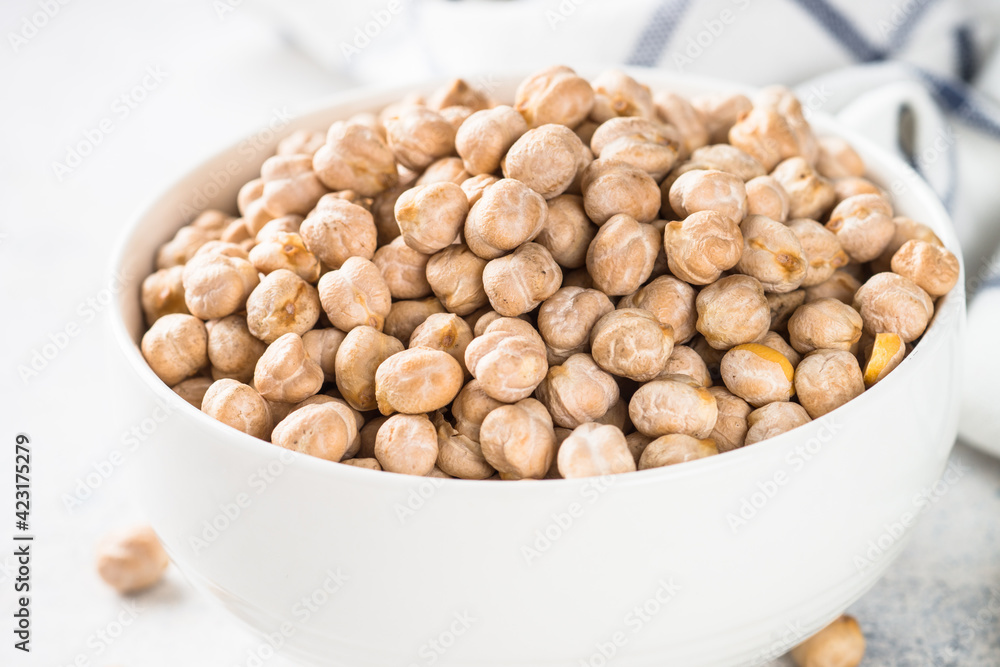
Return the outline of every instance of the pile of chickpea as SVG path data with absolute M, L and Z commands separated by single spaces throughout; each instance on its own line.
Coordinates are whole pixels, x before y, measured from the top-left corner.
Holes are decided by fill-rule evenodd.
M 413 475 L 478 479 L 579 478 L 673 465 L 751 445 L 821 417 L 864 392 L 897 366 L 932 320 L 936 301 L 959 280 L 959 262 L 926 225 L 894 215 L 889 195 L 865 176 L 865 163 L 842 138 L 814 136 L 797 99 L 785 88 L 765 88 L 753 100 L 739 93 L 687 98 L 666 90 L 656 93 L 621 71 L 609 71 L 589 82 L 567 67 L 552 67 L 523 80 L 510 107 L 458 80 L 432 93 L 334 123 L 327 131 L 298 131 L 286 137 L 236 199 L 240 217 L 206 210 L 159 249 L 155 271 L 142 285 L 142 303 L 149 326 L 140 347 L 153 371 L 187 401 L 227 425 L 282 447 L 344 464 Z

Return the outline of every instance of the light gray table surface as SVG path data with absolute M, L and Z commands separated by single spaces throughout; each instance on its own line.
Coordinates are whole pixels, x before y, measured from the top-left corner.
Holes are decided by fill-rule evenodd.
M 3 122 L 0 126 L 0 283 L 3 287 L 3 359 L 0 398 L 3 438 L 26 430 L 36 440 L 34 525 L 38 535 L 35 569 L 36 649 L 30 656 L 14 654 L 6 640 L 0 650 L 0 664 L 40 665 L 232 665 L 243 664 L 257 641 L 225 613 L 196 594 L 174 569 L 163 585 L 125 604 L 95 576 L 93 547 L 105 531 L 143 519 L 130 500 L 128 461 L 78 506 L 69 509 L 64 499 L 116 444 L 130 423 L 113 405 L 114 379 L 104 372 L 109 352 L 104 318 L 87 305 L 109 287 L 107 272 L 112 245 L 129 214 L 199 159 L 264 124 L 277 107 L 295 113 L 348 83 L 291 50 L 255 16 L 241 10 L 219 17 L 207 1 L 139 3 L 118 0 L 69 2 L 21 49 L 0 48 Z M 878 585 L 852 608 L 868 638 L 867 666 L 1000 665 L 1000 462 L 960 445 L 951 457 L 966 472 L 927 510 L 901 558 Z M 67 324 L 79 325 L 79 334 L 35 377 L 23 379 L 17 369 Z M 112 128 L 72 172 L 59 179 L 54 166 L 104 118 L 111 118 Z M 164 74 L 125 115 L 115 103 L 142 82 L 152 67 Z M 35 2 L 17 0 L 0 9 L 3 26 L 14 26 L 38 9 Z M 10 613 L 11 559 L 5 546 L 0 557 L 0 613 Z M 136 616 L 122 636 L 105 645 L 93 637 L 124 611 Z M 9 459 L 0 460 L 0 479 L 11 477 Z M 274 657 L 268 667 L 286 667 L 289 663 Z

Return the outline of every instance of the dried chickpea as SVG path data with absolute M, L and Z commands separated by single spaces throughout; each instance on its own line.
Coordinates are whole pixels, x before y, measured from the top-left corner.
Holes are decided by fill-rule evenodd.
M 426 267 L 430 256 L 410 248 L 400 236 L 391 242 L 378 248 L 372 261 L 379 271 L 393 299 L 414 299 L 428 296 L 432 291 L 426 277 Z
M 925 291 L 932 297 L 938 297 L 948 293 L 957 283 L 960 272 L 960 265 L 956 256 L 942 246 L 919 240 L 910 240 L 903 244 L 893 256 L 891 262 L 892 271 L 910 280 Z
M 432 314 L 448 312 L 437 298 L 431 297 L 423 300 L 407 300 L 394 302 L 386 319 L 383 332 L 401 341 L 409 341 L 414 330 Z
M 772 171 L 780 161 L 799 155 L 799 143 L 795 133 L 785 116 L 774 109 L 756 105 L 752 110 L 741 116 L 729 131 L 729 144 L 749 154 L 761 163 L 767 171 Z
M 405 243 L 416 251 L 426 254 L 431 254 L 452 244 L 455 240 L 462 228 L 469 210 L 468 198 L 460 186 L 447 182 L 438 182 L 431 184 L 418 186 L 404 192 L 398 199 L 395 205 L 395 216 Z
M 141 339 L 141 353 L 155 374 L 168 386 L 172 386 L 195 374 L 208 363 L 207 347 L 208 335 L 204 323 L 194 316 L 182 314 L 168 314 L 156 320 Z
M 500 105 L 495 107 L 478 111 L 471 115 L 457 130 L 455 141 L 457 152 L 462 159 L 466 171 L 472 175 L 492 174 L 500 168 L 501 160 L 514 143 L 529 129 L 523 116 L 510 106 Z
M 255 237 L 251 235 L 247 226 L 242 218 L 237 218 L 224 230 L 219 240 L 230 243 L 238 244 L 248 252 L 253 243 L 251 242 Z M 261 230 L 268 226 L 273 220 L 264 224 Z
M 675 345 L 664 370 L 656 379 L 670 379 L 676 376 L 685 376 L 701 387 L 711 387 L 713 383 L 710 372 L 703 358 L 692 348 L 682 345 Z
M 264 225 L 257 233 L 254 238 L 255 245 L 264 243 L 281 234 L 298 234 L 302 222 L 305 217 L 296 215 L 289 215 L 273 219 Z
M 326 266 L 337 269 L 350 257 L 373 258 L 377 243 L 377 232 L 372 214 L 362 207 L 330 195 L 325 195 L 316 207 L 303 222 L 299 232 L 309 250 L 319 258 Z
M 867 179 L 859 177 L 848 177 L 834 180 L 833 183 L 835 194 L 835 206 L 847 199 L 854 196 L 864 194 L 877 195 L 889 199 L 888 193 Z
M 183 265 L 177 265 L 169 268 L 159 270 L 151 274 L 144 279 L 141 289 L 141 301 L 147 325 L 151 325 L 162 316 L 170 314 L 190 314 L 185 302 L 182 278 L 184 269 Z
M 206 327 L 208 333 L 207 346 L 208 359 L 211 364 L 214 378 L 228 377 L 244 383 L 252 382 L 255 367 L 266 348 L 266 344 L 254 336 L 249 329 L 246 318 L 239 315 L 232 315 L 218 320 L 211 321 Z
M 676 344 L 689 341 L 696 333 L 697 312 L 695 304 L 696 292 L 689 284 L 671 276 L 659 276 L 633 293 L 622 298 L 618 304 L 618 308 L 639 308 L 648 311 L 661 323 L 672 327 Z
M 450 183 L 454 185 L 460 185 L 471 176 L 464 168 L 464 164 L 460 158 L 452 156 L 440 158 L 431 163 L 414 182 L 414 187 L 443 183 Z
M 817 286 L 831 278 L 836 270 L 847 265 L 850 259 L 843 250 L 835 234 L 819 223 L 814 220 L 806 219 L 797 219 L 787 222 L 788 226 L 799 240 L 807 262 L 806 274 L 802 282 L 803 287 Z
M 734 94 L 719 93 L 694 97 L 690 100 L 692 107 L 699 111 L 709 135 L 708 141 L 714 144 L 726 143 L 731 128 L 743 114 L 749 112 L 753 106 L 751 100 L 743 94 Z
M 895 224 L 892 218 L 892 207 L 886 199 L 878 195 L 862 194 L 850 197 L 838 203 L 831 213 L 827 228 L 836 234 L 844 250 L 854 262 L 867 262 L 876 258 L 881 254 L 892 239 L 895 232 Z
M 152 586 L 160 581 L 169 564 L 169 558 L 152 528 L 148 526 L 137 526 L 107 535 L 98 547 L 97 558 L 97 570 L 102 579 L 119 593 L 125 595 L 136 593 Z
M 628 447 L 625 436 L 618 427 L 590 422 L 579 425 L 562 442 L 559 447 L 557 461 L 558 473 L 565 479 L 608 475 L 636 471 L 636 463 Z
M 787 323 L 791 346 L 797 351 L 804 354 L 817 349 L 830 349 L 849 350 L 860 340 L 863 328 L 862 317 L 854 308 L 834 298 L 823 298 L 804 304 L 795 311 Z
M 465 221 L 464 234 L 466 244 L 476 255 L 484 259 L 496 259 L 524 243 L 533 240 L 541 231 L 545 223 L 548 210 L 543 197 L 516 179 L 504 178 L 486 189 L 477 203 L 472 206 Z
M 890 372 L 895 369 L 906 355 L 906 345 L 898 334 L 890 333 L 879 333 L 875 335 L 870 349 L 866 351 L 866 359 L 864 367 L 864 380 L 866 388 L 870 388 L 883 379 Z
M 596 128 L 589 144 L 595 156 L 603 159 L 620 161 L 646 172 L 656 181 L 662 180 L 676 163 L 681 140 L 679 133 L 672 127 L 642 117 L 617 117 L 603 123 Z
M 748 429 L 745 440 L 745 447 L 779 435 L 811 421 L 810 417 L 806 410 L 798 403 L 786 402 L 774 402 L 752 411 L 747 418 Z
M 219 240 L 214 240 L 208 242 L 201 246 L 195 254 L 195 257 L 204 256 L 208 256 L 212 257 L 221 255 L 233 258 L 248 260 L 248 252 L 242 245 L 235 243 Z
M 719 213 L 724 219 L 738 225 L 748 213 L 747 192 L 743 181 L 732 174 L 715 170 L 696 170 L 683 173 L 669 188 L 669 204 L 675 213 L 685 218 L 696 212 L 709 210 Z M 669 215 L 669 211 L 664 211 L 665 215 Z
M 274 444 L 290 450 L 331 461 L 338 462 L 344 458 L 349 444 L 357 435 L 357 429 L 353 416 L 348 413 L 349 419 L 345 419 L 345 415 L 334 407 L 335 403 L 317 403 L 304 406 L 293 411 L 275 426 L 271 438 Z
M 585 265 L 587 252 L 590 245 L 599 230 L 588 218 L 584 209 L 583 199 L 580 195 L 563 194 L 547 200 L 547 208 L 546 223 L 534 241 L 545 247 L 560 266 L 569 269 L 576 269 Z
M 865 165 L 862 159 L 846 140 L 839 137 L 827 136 L 818 139 L 818 158 L 816 164 L 817 171 L 824 177 L 832 180 L 850 177 L 863 177 L 866 170 Z
M 604 293 L 596 290 L 577 287 L 563 287 L 542 303 L 538 315 L 538 330 L 546 344 L 557 350 L 567 351 L 586 346 L 589 341 L 590 332 L 600 318 L 614 310 L 614 306 Z
M 925 291 L 909 279 L 894 273 L 881 273 L 873 276 L 859 288 L 854 297 L 853 306 L 860 314 L 864 323 L 864 330 L 870 334 L 885 333 L 896 333 L 907 343 L 912 342 L 924 332 L 934 312 L 933 302 Z
M 601 123 L 618 116 L 638 116 L 649 119 L 658 118 L 650 89 L 620 70 L 612 69 L 601 73 L 591 84 L 594 90 L 594 105 L 590 115 L 591 119 Z
M 772 176 L 761 176 L 751 179 L 745 183 L 747 206 L 747 215 L 762 215 L 780 222 L 784 222 L 788 219 L 791 206 L 791 201 L 789 194 L 778 180 Z
M 476 111 L 493 107 L 493 102 L 487 94 L 471 86 L 464 79 L 456 78 L 439 88 L 428 97 L 427 104 L 430 108 L 439 110 L 454 106 L 463 106 Z
M 185 303 L 190 313 L 203 320 L 222 318 L 243 308 L 250 294 L 258 284 L 259 280 L 256 269 L 245 259 L 214 253 L 205 253 L 194 257 L 186 264 L 182 275 Z
M 375 197 L 371 207 L 371 212 L 376 229 L 377 246 L 384 246 L 401 235 L 394 213 L 395 204 L 401 194 L 412 187 L 412 182 L 406 181 L 386 190 Z
M 584 266 L 583 267 L 564 273 L 563 287 L 569 287 L 594 288 L 594 283 L 589 273 Z
M 396 162 L 392 151 L 379 133 L 365 125 L 338 121 L 331 125 L 326 136 L 326 142 L 313 155 L 313 168 L 320 181 L 332 191 L 353 190 L 366 197 L 373 197 L 395 185 L 398 180 Z
M 785 160 L 776 166 L 771 175 L 779 182 L 787 194 L 790 202 L 789 217 L 796 218 L 820 219 L 834 205 L 835 193 L 833 185 L 813 168 L 806 159 L 797 156 Z
M 325 133 L 318 131 L 302 129 L 293 132 L 281 140 L 278 144 L 276 150 L 276 155 L 288 155 L 303 154 L 314 155 L 317 150 L 326 143 Z
M 335 366 L 336 354 L 346 335 L 345 333 L 335 328 L 321 328 L 308 331 L 301 336 L 306 352 L 311 359 L 318 364 L 323 371 L 325 379 L 331 382 L 335 380 Z
M 483 455 L 480 443 L 460 433 L 438 412 L 434 416 L 433 421 L 437 431 L 439 452 L 436 463 L 437 467 L 447 474 L 460 479 L 485 479 L 495 474 L 495 469 L 488 463 Z
M 758 342 L 782 354 L 791 364 L 793 368 L 798 364 L 802 357 L 780 334 L 774 331 L 769 331 Z
M 180 382 L 172 387 L 172 390 L 179 396 L 197 409 L 200 409 L 205 394 L 212 383 L 214 379 L 206 377 L 194 377 Z
M 475 111 L 468 107 L 458 105 L 454 105 L 437 110 L 440 114 L 452 127 L 457 132 L 461 126 Z
M 720 369 L 723 381 L 730 392 L 746 401 L 754 407 L 761 407 L 769 403 L 789 401 L 795 392 L 793 381 L 794 370 L 792 365 L 786 357 L 774 349 L 759 343 L 750 343 L 736 346 L 730 349 L 721 360 Z
M 257 178 L 248 182 L 241 187 L 237 196 L 237 206 L 246 230 L 246 237 L 250 238 L 255 236 L 264 225 L 276 217 L 265 208 L 263 199 L 264 185 L 263 179 Z M 230 238 L 239 238 L 235 228 L 230 235 Z
M 644 450 L 654 439 L 639 432 L 635 431 L 626 435 L 626 444 L 632 456 L 634 461 L 637 465 Z
M 578 136 L 565 125 L 545 124 L 524 133 L 511 146 L 502 161 L 503 174 L 507 178 L 517 179 L 546 199 L 550 199 L 567 191 L 588 161 L 589 153 Z
M 378 408 L 385 416 L 397 412 L 408 414 L 429 413 L 442 408 L 451 403 L 463 385 L 464 373 L 460 364 L 447 352 L 430 348 L 414 347 L 391 356 L 378 366 L 375 376 L 375 391 Z
M 335 367 L 336 385 L 341 394 L 351 407 L 360 411 L 374 410 L 377 406 L 376 393 L 376 372 L 381 363 L 393 355 L 403 351 L 404 346 L 398 339 L 367 326 L 359 326 L 351 330 L 340 345 L 336 355 Z
M 242 432 L 257 438 L 264 439 L 270 434 L 273 425 L 271 410 L 267 401 L 252 387 L 232 379 L 224 378 L 214 382 L 205 393 L 201 407 L 202 411 L 217 420 Z
M 397 473 L 424 476 L 432 472 L 439 454 L 437 432 L 433 424 L 427 416 L 422 414 L 401 414 L 390 417 L 377 431 L 374 453 L 383 470 Z
M 863 376 L 858 361 L 851 352 L 842 350 L 831 350 L 821 349 L 812 352 L 804 357 L 797 367 L 795 375 L 795 388 L 800 403 L 813 419 L 819 418 L 861 394 L 865 388 Z
M 364 458 L 354 458 L 341 461 L 341 463 L 355 467 L 363 468 L 376 471 L 382 471 L 383 469 L 376 458 L 372 457 L 366 457 Z
M 924 241 L 943 248 L 943 244 L 938 236 L 926 225 L 916 222 L 909 218 L 898 216 L 893 219 L 895 226 L 895 231 L 892 239 L 880 256 L 871 262 L 872 273 L 891 271 L 891 261 L 893 256 L 907 241 L 914 240 Z
M 300 336 L 295 333 L 286 333 L 270 344 L 258 361 L 254 373 L 254 386 L 263 397 L 271 401 L 297 403 L 319 392 L 324 380 L 324 373 L 318 364 L 308 356 Z
M 381 427 L 389 418 L 385 416 L 379 416 L 367 421 L 359 431 L 359 450 L 356 454 L 357 458 L 374 458 L 374 449 L 378 431 Z
M 689 343 L 691 348 L 696 351 L 706 364 L 714 381 L 721 380 L 720 369 L 721 360 L 728 348 L 724 349 L 716 349 L 710 346 L 705 337 L 701 335 L 696 335 Z
M 715 426 L 708 437 L 716 443 L 719 453 L 724 453 L 744 446 L 745 441 L 748 430 L 748 416 L 754 410 L 745 400 L 733 394 L 723 386 L 714 386 L 708 388 L 709 393 L 716 399 L 718 414 Z
M 408 348 L 423 347 L 442 351 L 451 355 L 460 365 L 465 373 L 465 352 L 469 344 L 474 339 L 473 331 L 465 321 L 456 315 L 449 313 L 437 313 L 431 315 L 420 324 L 412 333 L 409 340 Z
M 670 271 L 683 281 L 696 285 L 707 285 L 718 280 L 723 272 L 737 265 L 743 252 L 744 240 L 740 227 L 717 212 L 709 210 L 694 213 L 683 220 L 670 222 L 664 227 L 664 245 Z
M 735 268 L 739 272 L 753 277 L 760 281 L 766 291 L 784 293 L 797 289 L 802 283 L 805 277 L 808 265 L 801 243 L 795 233 L 786 225 L 763 216 L 748 216 L 741 225 L 744 246 L 742 255 Z
M 249 260 L 258 271 L 266 275 L 280 269 L 286 269 L 291 271 L 307 282 L 314 283 L 320 276 L 321 268 L 319 260 L 313 253 L 309 251 L 302 237 L 297 233 L 280 232 L 272 234 L 249 251 Z
M 480 433 L 481 425 L 487 414 L 505 404 L 489 396 L 483 389 L 479 381 L 474 378 L 464 386 L 452 403 L 451 410 L 455 423 L 455 429 L 461 434 L 476 442 L 480 442 L 481 438 Z
M 512 254 L 489 261 L 483 271 L 482 278 L 483 286 L 492 307 L 502 316 L 513 317 L 532 311 L 543 301 L 554 294 L 559 289 L 563 278 L 561 269 L 544 246 L 529 242 L 518 247 Z
M 642 385 L 632 396 L 629 406 L 629 416 L 637 430 L 648 436 L 657 437 L 672 433 L 684 433 L 697 438 L 707 437 L 713 431 L 718 415 L 718 409 L 715 399 L 707 389 L 684 381 L 670 379 L 653 381 Z
M 813 301 L 824 298 L 835 298 L 847 304 L 851 304 L 857 291 L 861 286 L 861 282 L 847 271 L 837 269 L 828 280 L 816 285 L 805 288 L 805 302 Z
M 190 260 L 201 246 L 210 241 L 220 239 L 220 234 L 210 229 L 201 228 L 192 224 L 180 228 L 172 239 L 163 244 L 158 250 L 156 264 L 157 269 L 164 269 L 185 264 Z
M 466 350 L 466 365 L 470 373 L 478 380 L 483 391 L 489 396 L 497 400 L 510 403 L 523 399 L 530 395 L 545 377 L 548 370 L 544 341 L 532 325 L 517 318 L 500 318 L 489 325 L 483 334 L 472 341 Z
M 301 335 L 313 328 L 320 316 L 320 299 L 316 288 L 288 269 L 279 269 L 268 274 L 252 292 L 246 302 L 247 323 L 252 334 L 267 343 L 271 343 L 284 334 L 291 333 Z
M 737 345 L 754 342 L 764 336 L 770 327 L 771 313 L 761 283 L 751 276 L 733 275 L 721 279 L 703 289 L 696 298 L 696 306 L 698 313 L 697 328 L 712 348 L 726 350 Z
M 435 295 L 448 311 L 462 316 L 467 315 L 488 304 L 489 300 L 484 288 L 483 275 L 487 262 L 464 245 L 455 244 L 448 247 L 434 254 L 428 261 L 426 268 L 426 278 Z
M 455 128 L 437 112 L 425 107 L 412 107 L 403 111 L 398 117 L 386 120 L 384 124 L 386 129 L 388 144 L 396 160 L 401 164 L 411 169 L 417 170 L 424 169 L 435 160 L 453 153 L 455 148 Z
M 767 293 L 766 296 L 770 313 L 771 320 L 770 329 L 783 332 L 787 330 L 787 322 L 796 309 L 804 303 L 806 299 L 805 291 L 800 289 L 785 293 Z
M 660 322 L 646 310 L 625 308 L 611 311 L 598 320 L 591 332 L 590 338 L 593 358 L 601 368 L 615 375 L 641 382 L 651 380 L 662 373 L 673 350 L 673 328 Z
M 619 214 L 611 217 L 598 231 L 587 251 L 586 264 L 597 288 L 609 295 L 626 295 L 634 292 L 650 277 L 662 240 L 656 228 L 651 225 L 640 223 L 627 214 Z
M 482 453 L 491 466 L 510 479 L 541 479 L 545 477 L 555 458 L 556 443 L 552 420 L 543 404 L 533 398 L 526 398 L 511 405 L 504 405 L 490 412 L 483 421 L 480 432 Z
M 584 423 L 597 421 L 606 415 L 619 400 L 619 389 L 614 377 L 602 370 L 589 355 L 580 353 L 570 356 L 563 364 L 550 367 L 545 378 L 536 390 L 537 397 L 547 408 L 555 424 L 567 428 L 574 428 Z
M 550 123 L 558 123 L 573 129 L 589 116 L 594 105 L 595 92 L 590 83 L 575 73 L 571 68 L 563 66 L 554 66 L 541 71 L 523 80 L 516 91 L 514 108 L 520 113 L 531 128 Z
M 351 257 L 345 261 L 339 269 L 325 273 L 320 279 L 318 286 L 319 299 L 325 312 L 333 325 L 346 332 L 357 326 L 369 326 L 381 331 L 391 308 L 391 294 L 378 268 L 372 261 L 359 257 Z
M 638 463 L 638 470 L 644 470 L 667 466 L 717 455 L 719 451 L 715 442 L 710 439 L 700 439 L 684 434 L 667 434 L 651 441 L 644 449 Z
M 585 210 L 589 218 L 600 226 L 617 214 L 627 214 L 641 222 L 650 222 L 656 218 L 661 204 L 660 190 L 655 180 L 644 171 L 619 160 L 603 160 L 599 159 L 592 162 L 584 171 L 581 185 L 583 193 Z
M 797 667 L 857 667 L 861 664 L 866 648 L 865 640 L 857 621 L 852 616 L 844 615 L 837 620 L 791 650 L 791 655 Z
M 261 198 L 262 204 L 269 214 L 275 218 L 287 215 L 306 215 L 328 191 L 312 169 L 313 156 L 309 154 L 296 154 L 294 155 L 276 155 L 266 159 L 261 168 L 261 179 L 264 183 Z
M 654 97 L 654 102 L 659 119 L 678 129 L 683 139 L 680 146 L 680 158 L 687 158 L 693 151 L 706 145 L 709 140 L 709 132 L 704 114 L 693 106 L 689 100 L 682 96 L 671 91 L 660 91 Z
M 467 197 L 470 208 L 481 198 L 483 192 L 499 180 L 499 178 L 491 174 L 482 174 L 468 178 L 462 182 L 460 186 Z
M 722 171 L 735 175 L 746 182 L 754 178 L 766 175 L 769 171 L 751 154 L 727 143 L 717 143 L 694 150 L 689 161 L 698 169 L 709 169 Z

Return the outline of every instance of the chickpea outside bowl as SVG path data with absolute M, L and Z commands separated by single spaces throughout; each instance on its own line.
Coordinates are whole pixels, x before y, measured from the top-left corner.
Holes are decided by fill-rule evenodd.
M 532 452 L 534 468 L 574 460 L 575 470 L 630 471 L 607 476 L 510 482 L 451 479 L 434 465 L 426 477 L 382 471 L 376 457 L 392 450 L 391 432 L 345 428 L 333 446 L 358 453 L 348 466 L 274 445 L 218 421 L 187 402 L 199 400 L 192 381 L 174 392 L 151 370 L 138 345 L 146 329 L 140 296 L 159 249 L 198 211 L 213 207 L 235 214 L 239 186 L 254 180 L 280 140 L 296 131 L 324 160 L 323 184 L 343 181 L 337 161 L 352 151 L 371 151 L 381 168 L 322 203 L 301 238 L 320 229 L 336 240 L 347 220 L 365 226 L 365 238 L 375 238 L 366 198 L 377 188 L 403 193 L 426 164 L 443 178 L 467 178 L 439 160 L 448 130 L 435 114 L 396 104 L 441 87 L 431 84 L 353 92 L 293 121 L 258 154 L 248 158 L 236 144 L 195 168 L 136 217 L 119 248 L 113 269 L 128 277 L 111 316 L 122 360 L 120 405 L 137 421 L 159 410 L 169 414 L 135 456 L 147 515 L 171 557 L 190 579 L 259 633 L 283 636 L 282 651 L 306 664 L 372 667 L 390 664 L 424 664 L 431 653 L 439 664 L 468 667 L 597 664 L 611 645 L 621 667 L 739 665 L 768 656 L 790 621 L 802 625 L 803 638 L 829 624 L 872 586 L 901 551 L 918 508 L 912 498 L 939 478 L 955 438 L 964 299 L 960 264 L 956 287 L 933 303 L 934 318 L 905 359 L 907 339 L 889 340 L 873 323 L 854 346 L 876 350 L 880 368 L 862 368 L 868 390 L 843 405 L 809 404 L 816 418 L 801 425 L 779 400 L 753 421 L 774 437 L 729 451 L 746 415 L 739 398 L 715 389 L 705 396 L 726 398 L 722 436 L 667 437 L 637 465 L 652 436 L 600 439 L 595 425 L 569 429 L 537 419 L 524 426 L 545 433 L 546 449 Z M 594 108 L 598 123 L 619 112 L 640 116 L 656 113 L 652 95 L 667 91 L 692 100 L 693 109 L 740 109 L 738 84 L 629 68 L 627 77 L 602 77 L 594 92 L 562 67 L 531 76 L 527 101 L 514 96 L 522 76 L 503 77 L 491 96 L 527 115 L 528 125 L 593 123 L 581 109 Z M 788 158 L 802 124 L 787 123 L 778 142 L 761 141 L 755 133 L 781 119 L 763 109 L 733 133 L 744 151 L 675 144 L 669 135 L 644 135 L 643 145 L 621 146 L 622 155 L 669 145 L 681 156 L 672 173 L 717 169 L 756 179 Z M 867 167 L 866 178 L 892 194 L 894 214 L 920 220 L 955 254 L 959 244 L 937 198 L 907 166 L 818 113 L 809 118 L 816 133 L 845 139 Z M 463 414 L 458 426 L 436 425 L 455 469 L 484 470 L 485 460 L 512 462 L 517 442 L 497 442 L 480 448 L 471 439 L 494 401 L 476 388 L 482 411 L 460 392 Z M 411 145 L 389 134 L 408 160 L 398 179 L 386 170 L 373 115 L 359 116 L 351 138 L 341 124 L 323 141 L 323 130 L 335 122 L 394 104 L 393 132 L 409 124 L 434 129 L 435 142 Z M 242 274 L 248 235 L 232 232 L 233 247 L 211 249 L 235 280 L 232 302 L 205 317 L 224 318 L 241 311 L 256 283 Z M 305 400 L 319 419 L 346 424 L 363 392 L 365 410 L 375 407 L 375 368 L 363 369 L 348 402 L 334 409 L 317 396 Z M 293 391 L 329 373 L 337 352 L 292 330 L 282 334 L 305 351 Z M 883 235 L 884 212 L 865 213 L 849 197 L 837 206 L 838 237 Z M 725 141 L 725 113 L 692 131 L 697 114 L 669 96 L 668 115 L 690 137 Z M 938 250 L 910 246 L 897 263 L 912 276 L 886 285 L 911 296 Z M 245 429 L 265 437 L 293 406 L 243 391 L 261 418 Z M 489 316 L 487 331 L 519 331 L 518 318 L 500 318 L 481 295 L 459 314 L 473 331 L 480 317 Z M 245 204 L 255 226 L 299 210 L 266 194 Z M 372 337 L 395 320 L 359 277 L 348 285 L 365 296 Z M 758 273 L 787 303 L 803 303 L 802 270 L 783 281 Z M 648 173 L 621 168 L 606 158 L 598 183 L 647 183 Z M 655 381 L 701 397 L 703 380 L 673 373 L 669 362 Z M 675 349 L 687 344 L 717 370 L 720 358 L 698 333 L 689 341 L 674 328 Z M 434 424 L 403 414 L 393 398 L 393 425 L 411 422 L 432 452 Z M 320 445 L 304 417 L 277 436 Z M 409 356 L 438 360 L 453 383 L 465 369 L 439 353 L 421 352 Z M 296 605 L 320 591 L 325 600 L 303 621 Z M 626 450 L 637 460 L 606 466 L 592 459 L 606 449 L 620 459 Z M 619 402 L 598 422 L 625 424 L 628 405 Z M 872 287 L 856 296 L 862 315 L 879 306 Z M 447 94 L 456 103 L 480 110 L 479 99 L 456 88 Z M 802 350 L 815 343 L 798 319 L 790 325 Z M 611 189 L 584 207 L 622 206 Z M 165 361 L 161 371 L 180 382 L 190 369 Z M 820 143 L 819 174 L 836 174 L 836 168 Z M 920 319 L 924 302 L 910 298 L 906 326 Z M 541 402 L 518 396 L 512 402 L 545 416 Z M 164 298 L 176 298 L 176 276 L 163 274 Z M 444 294 L 427 298 L 426 313 L 443 312 Z M 822 377 L 793 383 L 812 398 Z M 402 462 L 402 470 L 428 470 L 429 458 Z M 346 276 L 341 255 L 317 259 Z M 625 213 L 647 224 L 646 200 Z M 201 346 L 203 332 L 195 326 L 185 344 Z M 808 287 L 826 297 L 844 292 L 820 285 Z M 581 273 L 567 269 L 564 285 L 579 284 Z M 579 197 L 579 173 L 563 192 Z M 795 356 L 795 349 L 775 343 L 783 360 Z M 281 185 L 292 202 L 297 179 Z M 866 183 L 844 166 L 854 189 Z M 378 284 L 379 300 L 399 286 Z M 548 341 L 529 343 L 533 360 Z M 551 292 L 530 293 L 524 308 Z M 222 172 L 230 175 L 227 186 L 211 179 Z M 316 331 L 331 326 L 322 313 Z M 188 259 L 196 249 L 176 247 Z M 325 336 L 335 348 L 343 337 Z M 318 189 L 298 193 L 313 200 Z

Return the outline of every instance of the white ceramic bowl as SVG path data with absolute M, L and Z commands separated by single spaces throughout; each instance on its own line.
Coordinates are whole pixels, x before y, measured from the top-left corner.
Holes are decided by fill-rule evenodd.
M 232 208 L 238 185 L 256 176 L 266 151 L 250 157 L 236 145 L 192 170 L 131 223 L 114 267 L 129 276 L 112 315 L 126 369 L 120 375 L 126 406 L 136 420 L 166 415 L 141 449 L 143 498 L 148 516 L 177 565 L 188 577 L 263 635 L 260 654 L 269 655 L 272 643 L 307 664 L 365 667 L 432 664 L 477 667 L 604 665 L 610 653 L 621 667 L 753 664 L 775 655 L 826 624 L 869 589 L 898 554 L 945 464 L 955 437 L 964 301 L 961 284 L 938 304 L 937 317 L 911 355 L 879 385 L 826 417 L 773 439 L 710 459 L 606 479 L 512 483 L 427 479 L 369 471 L 287 452 L 216 422 L 175 396 L 148 368 L 135 345 L 143 332 L 138 287 L 151 268 L 155 249 L 183 223 L 188 205 Z M 929 224 L 957 255 L 957 241 L 943 208 L 909 168 L 824 117 L 813 118 L 818 132 L 844 135 L 864 157 L 874 178 L 894 190 L 897 210 Z M 286 130 L 314 128 L 434 86 L 353 93 L 293 122 Z M 670 87 L 686 94 L 735 89 L 729 84 L 636 69 L 634 75 L 655 88 Z M 509 99 L 519 77 L 504 78 L 496 96 Z M 205 185 L 228 168 L 229 184 L 206 189 Z

